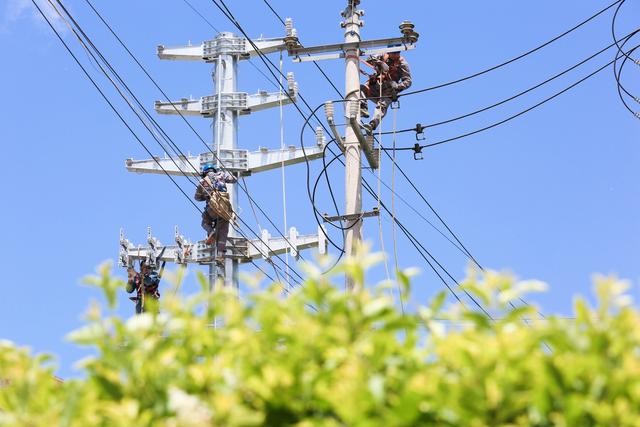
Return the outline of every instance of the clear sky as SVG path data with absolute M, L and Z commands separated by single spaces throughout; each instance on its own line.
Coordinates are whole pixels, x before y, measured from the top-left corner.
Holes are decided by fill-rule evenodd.
M 112 113 L 27 0 L 3 0 L 0 4 L 0 48 L 2 52 L 0 126 L 3 155 L 1 172 L 2 297 L 0 301 L 0 337 L 58 355 L 62 377 L 74 375 L 73 363 L 88 352 L 64 341 L 64 334 L 81 324 L 80 316 L 96 292 L 78 283 L 102 261 L 117 258 L 119 228 L 134 243 L 145 243 L 147 225 L 162 242 L 171 243 L 175 224 L 193 241 L 202 238 L 199 214 L 163 175 L 133 175 L 124 168 L 124 159 L 149 157 Z M 483 133 L 426 150 L 422 161 L 414 161 L 411 152 L 397 152 L 398 163 L 484 267 L 511 270 L 521 277 L 545 280 L 550 286 L 548 293 L 532 298 L 545 313 L 570 314 L 574 294 L 590 295 L 592 273 L 615 273 L 638 284 L 640 237 L 639 202 L 640 122 L 625 109 L 618 98 L 613 73 L 609 68 L 545 105 L 510 122 Z M 412 1 L 400 3 L 365 0 L 360 6 L 366 11 L 362 37 L 368 39 L 399 35 L 398 23 L 411 19 L 421 36 L 417 49 L 406 54 L 413 72 L 415 90 L 469 75 L 522 53 L 565 31 L 610 3 L 601 1 L 534 1 L 434 2 Z M 507 98 L 581 61 L 611 43 L 611 11 L 537 53 L 504 68 L 466 82 L 402 99 L 397 115 L 397 129 L 449 119 Z M 210 64 L 159 61 L 155 46 L 197 43 L 215 36 L 215 32 L 182 1 L 162 2 L 146 0 L 119 2 L 95 0 L 95 5 L 172 98 L 211 95 Z M 449 138 L 489 125 L 527 108 L 571 84 L 613 59 L 613 48 L 578 69 L 525 96 L 476 116 L 429 130 L 427 143 Z M 339 24 L 344 1 L 304 2 L 272 0 L 273 7 L 283 16 L 292 16 L 302 42 L 307 45 L 341 42 L 343 34 Z M 68 0 L 67 6 L 149 109 L 160 96 L 81 0 Z M 411 209 L 396 199 L 396 214 L 457 280 L 463 277 L 469 261 Z M 304 234 L 316 231 L 306 193 L 304 164 L 286 169 L 287 222 Z M 227 3 L 250 36 L 281 37 L 284 28 L 261 0 L 231 0 Z M 240 118 L 240 147 L 280 146 L 280 114 L 275 110 Z M 444 286 L 398 230 L 397 250 L 400 267 L 421 267 L 422 273 L 415 281 L 411 305 L 419 304 Z M 250 191 L 276 224 L 283 224 L 280 170 L 247 178 Z M 311 63 L 296 64 L 284 57 L 284 71 L 294 71 L 303 96 L 314 106 L 337 96 Z M 160 116 L 157 120 L 185 151 L 199 153 L 202 146 L 178 117 Z M 239 71 L 239 90 L 250 92 L 276 88 L 245 61 Z M 436 225 L 438 220 L 399 174 L 394 188 L 410 205 Z M 219 31 L 235 31 L 230 22 L 207 0 L 190 0 Z M 298 146 L 302 117 L 289 105 L 284 112 L 285 144 Z M 623 36 L 634 29 L 633 17 L 640 16 L 640 4 L 631 0 L 622 7 L 617 33 Z M 344 88 L 343 62 L 333 60 L 321 64 L 338 88 Z M 640 68 L 629 63 L 622 78 L 626 85 L 640 94 Z M 377 219 L 367 219 L 364 234 L 376 250 L 381 249 Z M 329 170 L 338 201 L 343 206 L 343 170 L 337 165 Z M 91 72 L 95 71 L 71 34 L 58 19 L 56 25 Z M 383 215 L 384 244 L 391 254 L 394 241 L 389 217 Z M 191 122 L 207 139 L 211 136 L 210 121 L 194 117 Z M 332 212 L 326 187 L 319 190 L 319 211 Z M 240 215 L 257 230 L 250 208 L 243 199 Z M 398 146 L 414 145 L 412 132 L 397 136 Z M 392 185 L 391 166 L 386 159 L 382 165 L 384 182 Z M 134 308 L 122 294 L 120 312 L 129 315 Z M 372 282 L 385 278 L 381 266 L 369 274 Z M 387 131 L 393 128 L 393 110 L 381 126 Z M 154 152 L 163 153 L 147 134 L 141 134 Z M 364 196 L 364 209 L 376 206 L 371 197 Z M 196 290 L 191 273 L 184 292 Z M 365 170 L 367 181 L 377 187 L 375 176 Z M 391 193 L 383 188 L 382 199 L 390 205 Z M 194 190 L 185 179 L 180 181 L 189 195 Z M 305 134 L 305 144 L 314 144 L 312 133 Z M 317 174 L 322 165 L 315 163 L 311 175 Z M 382 144 L 392 145 L 391 136 L 385 136 Z M 253 64 L 265 71 L 259 59 Z

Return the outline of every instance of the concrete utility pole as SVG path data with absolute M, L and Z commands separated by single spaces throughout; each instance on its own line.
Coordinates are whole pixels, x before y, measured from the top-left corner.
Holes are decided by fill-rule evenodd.
M 345 58 L 345 116 L 349 124 L 346 128 L 344 137 L 340 135 L 335 123 L 334 105 L 329 101 L 324 105 L 328 123 L 335 138 L 345 155 L 345 214 L 332 217 L 325 216 L 325 222 L 345 221 L 345 250 L 347 256 L 353 256 L 358 245 L 362 238 L 362 218 L 378 215 L 377 209 L 367 212 L 362 212 L 361 150 L 364 152 L 370 167 L 375 170 L 379 165 L 379 149 L 374 148 L 373 136 L 364 134 L 361 128 L 359 107 L 360 91 L 360 71 L 359 62 L 361 56 L 401 50 L 409 50 L 414 48 L 419 36 L 413 29 L 414 25 L 405 20 L 400 26 L 402 37 L 362 41 L 360 35 L 360 28 L 365 25 L 361 18 L 365 12 L 357 9 L 361 0 L 348 0 L 347 6 L 341 14 L 344 19 L 340 26 L 345 29 L 344 43 L 303 48 L 289 49 L 289 55 L 299 62 Z M 352 291 L 354 287 L 353 281 L 347 277 L 346 282 L 347 290 Z M 338 52 L 332 54 L 326 52 Z
M 351 127 L 347 127 L 345 133 L 344 147 L 345 161 L 345 215 L 358 215 L 362 210 L 361 158 L 359 141 L 355 133 L 360 131 Z M 359 47 L 355 44 L 345 50 L 345 109 L 354 104 L 359 105 L 360 90 Z M 360 18 L 363 12 L 356 9 L 360 1 L 353 0 L 350 4 L 342 13 L 344 20 L 341 24 L 345 31 L 345 45 L 356 43 L 360 41 L 360 29 L 361 23 Z M 352 256 L 356 247 L 362 239 L 362 222 L 360 217 L 346 220 L 345 247 L 347 256 Z M 347 276 L 346 285 L 347 290 L 353 290 L 354 283 L 352 279 Z M 356 112 L 356 120 L 360 120 L 359 107 Z
M 159 114 L 192 115 L 214 119 L 213 140 L 209 151 L 197 156 L 181 157 L 177 159 L 157 158 L 146 160 L 127 159 L 126 165 L 129 172 L 148 173 L 198 176 L 202 165 L 212 163 L 218 168 L 237 174 L 241 177 L 264 171 L 305 161 L 303 150 L 292 147 L 274 150 L 262 148 L 254 152 L 238 149 L 238 116 L 293 102 L 297 95 L 297 86 L 290 72 L 287 79 L 288 94 L 260 92 L 254 95 L 237 91 L 238 62 L 249 57 L 300 47 L 290 19 L 286 21 L 286 37 L 254 40 L 252 45 L 248 40 L 227 32 L 220 33 L 216 38 L 198 45 L 173 48 L 158 47 L 159 59 L 176 60 L 202 60 L 216 65 L 212 75 L 214 83 L 214 95 L 195 100 L 184 99 L 174 102 L 155 102 L 155 109 Z M 224 278 L 224 285 L 238 288 L 238 264 L 258 258 L 268 259 L 273 255 L 289 253 L 297 258 L 299 250 L 317 246 L 322 254 L 327 250 L 323 229 L 315 235 L 299 236 L 296 229 L 292 227 L 287 237 L 272 239 L 267 230 L 262 230 L 260 238 L 254 240 L 241 237 L 232 226 L 229 235 L 228 253 L 224 257 L 224 265 L 219 275 L 215 261 L 215 248 L 202 242 L 192 243 L 179 234 L 177 227 L 175 234 L 176 245 L 164 246 L 148 232 L 148 247 L 135 247 L 120 234 L 120 266 L 131 267 L 136 260 L 144 260 L 154 266 L 162 260 L 181 264 L 194 263 L 209 265 L 209 282 L 212 289 L 217 276 Z M 306 160 L 321 159 L 325 141 L 319 132 L 316 146 L 306 148 Z M 238 213 L 238 183 L 228 187 L 234 212 Z

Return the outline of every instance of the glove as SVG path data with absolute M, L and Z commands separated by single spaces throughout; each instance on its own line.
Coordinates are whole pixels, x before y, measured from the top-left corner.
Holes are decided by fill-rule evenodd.
M 399 85 L 400 87 L 399 83 L 398 83 L 394 81 L 391 82 L 391 87 L 394 91 L 398 91 Z

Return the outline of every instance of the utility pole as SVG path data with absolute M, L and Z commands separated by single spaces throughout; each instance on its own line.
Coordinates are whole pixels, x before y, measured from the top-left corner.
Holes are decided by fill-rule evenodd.
M 342 14 L 344 20 L 341 25 L 345 31 L 345 45 L 350 47 L 344 49 L 345 57 L 345 109 L 354 104 L 359 105 L 360 90 L 359 49 L 356 43 L 360 41 L 360 31 L 362 11 L 356 10 L 361 0 L 352 0 Z M 361 153 L 359 141 L 355 133 L 360 131 L 350 126 L 345 131 L 344 147 L 345 163 L 345 215 L 358 215 L 362 210 Z M 353 256 L 355 251 L 362 239 L 362 222 L 360 218 L 346 219 L 345 248 L 347 256 Z M 352 279 L 347 275 L 346 282 L 346 289 L 352 291 L 354 284 Z M 359 107 L 356 112 L 356 120 L 360 120 Z
M 357 8 L 361 0 L 348 0 L 347 5 L 341 14 L 343 18 L 341 25 L 345 32 L 344 43 L 311 47 L 289 49 L 289 55 L 294 57 L 294 61 L 301 62 L 345 58 L 345 117 L 348 123 L 344 136 L 340 135 L 335 122 L 334 105 L 330 102 L 325 103 L 325 111 L 328 122 L 335 139 L 345 155 L 345 211 L 343 215 L 324 218 L 326 222 L 345 221 L 345 250 L 347 256 L 354 256 L 359 243 L 362 239 L 362 220 L 366 217 L 379 215 L 377 209 L 367 212 L 362 211 L 361 154 L 363 150 L 371 168 L 376 169 L 379 165 L 379 148 L 374 148 L 373 135 L 365 135 L 361 127 L 359 107 L 360 99 L 360 71 L 359 62 L 361 56 L 401 50 L 409 50 L 414 48 L 419 36 L 413 29 L 415 25 L 405 20 L 400 26 L 402 37 L 363 41 L 360 36 L 360 28 L 364 26 L 362 18 L 364 11 Z M 348 291 L 354 291 L 354 281 L 347 276 L 345 286 Z
M 127 159 L 126 168 L 132 172 L 198 176 L 202 165 L 212 163 L 218 168 L 237 174 L 240 178 L 264 171 L 321 158 L 325 142 L 323 135 L 317 132 L 317 146 L 307 147 L 305 156 L 303 150 L 293 147 L 274 150 L 262 148 L 252 152 L 238 148 L 238 122 L 239 116 L 293 102 L 297 95 L 297 86 L 291 73 L 287 76 L 288 94 L 260 92 L 252 95 L 237 91 L 238 61 L 255 56 L 294 48 L 299 46 L 295 31 L 289 18 L 286 24 L 286 37 L 254 40 L 252 45 L 248 40 L 228 32 L 219 33 L 213 40 L 206 41 L 199 45 L 170 48 L 158 46 L 159 59 L 201 61 L 215 64 L 212 76 L 214 84 L 214 95 L 195 100 L 186 98 L 173 102 L 156 101 L 155 108 L 158 113 L 188 116 L 197 116 L 213 119 L 213 137 L 209 151 L 197 156 L 188 156 L 175 159 L 157 157 L 146 160 Z M 175 235 L 176 245 L 164 246 L 148 230 L 147 247 L 135 246 L 125 239 L 121 230 L 119 265 L 130 268 L 136 260 L 144 260 L 153 266 L 162 261 L 184 264 L 195 263 L 209 266 L 209 283 L 212 290 L 217 277 L 223 278 L 224 285 L 238 289 L 238 264 L 260 258 L 267 260 L 274 255 L 289 253 L 297 258 L 300 250 L 317 246 L 322 254 L 327 250 L 324 230 L 319 229 L 317 234 L 301 236 L 293 226 L 289 231 L 289 235 L 282 238 L 272 238 L 266 229 L 257 240 L 242 237 L 232 226 L 228 239 L 230 243 L 220 273 L 215 262 L 216 253 L 214 247 L 201 241 L 194 243 L 180 235 L 176 226 Z M 230 197 L 234 212 L 238 213 L 238 183 L 229 186 Z

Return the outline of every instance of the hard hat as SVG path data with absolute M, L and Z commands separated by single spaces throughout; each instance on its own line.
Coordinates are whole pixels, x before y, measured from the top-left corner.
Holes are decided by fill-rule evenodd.
M 202 168 L 202 171 L 203 173 L 208 171 L 210 170 L 214 170 L 212 171 L 216 172 L 216 169 L 214 165 L 210 163 L 206 163 Z

